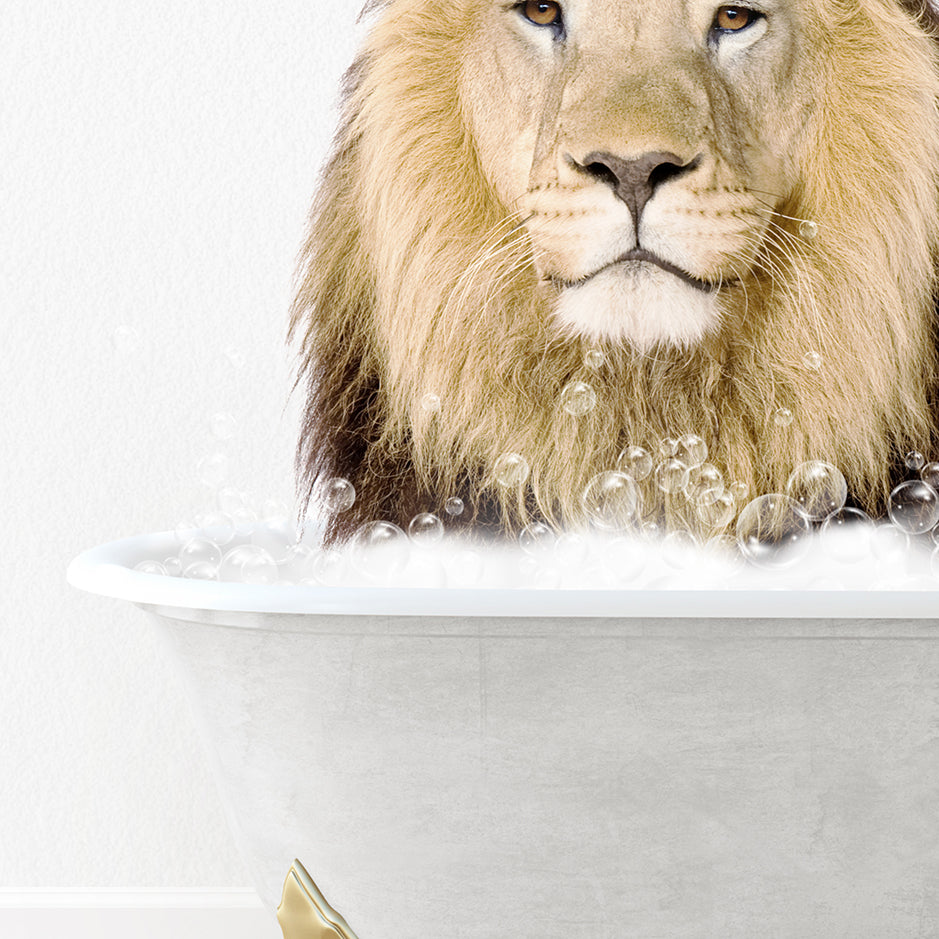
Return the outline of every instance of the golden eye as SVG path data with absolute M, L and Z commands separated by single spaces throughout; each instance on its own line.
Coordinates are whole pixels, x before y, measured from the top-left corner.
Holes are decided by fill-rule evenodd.
M 718 9 L 715 20 L 715 28 L 729 32 L 740 31 L 751 25 L 760 15 L 757 11 L 746 7 L 738 6 L 723 6 Z
M 561 7 L 557 2 L 534 0 L 527 0 L 522 6 L 523 15 L 534 24 L 541 26 L 555 26 L 561 24 Z

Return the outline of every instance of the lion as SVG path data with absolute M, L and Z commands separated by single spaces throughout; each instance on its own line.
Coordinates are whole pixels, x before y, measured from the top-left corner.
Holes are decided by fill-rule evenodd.
M 457 497 L 467 508 L 453 523 L 512 534 L 536 519 L 555 527 L 584 523 L 584 487 L 631 445 L 668 458 L 682 434 L 699 436 L 723 479 L 740 493 L 782 492 L 794 467 L 811 459 L 835 464 L 847 480 L 853 504 L 880 515 L 908 451 L 929 452 L 936 442 L 936 273 L 939 254 L 939 70 L 934 11 L 889 0 L 780 0 L 723 4 L 701 0 L 663 0 L 653 8 L 641 0 L 449 0 L 372 0 L 370 32 L 344 83 L 342 123 L 317 194 L 300 260 L 288 335 L 299 342 L 298 379 L 307 394 L 297 454 L 298 486 L 306 504 L 324 478 L 348 478 L 358 495 L 351 509 L 331 515 L 325 540 L 341 542 L 365 522 L 381 518 L 400 525 Z M 643 481 L 642 521 L 683 517 L 683 495 L 651 484 Z M 581 389 L 583 407 L 559 406 L 569 387 Z M 499 474 L 508 453 L 525 471 Z

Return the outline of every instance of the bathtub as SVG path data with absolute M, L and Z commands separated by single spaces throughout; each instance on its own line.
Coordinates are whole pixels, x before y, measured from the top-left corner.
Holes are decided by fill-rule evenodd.
M 299 859 L 357 939 L 681 939 L 685 937 L 907 939 L 939 936 L 939 594 L 934 591 L 531 590 L 257 587 L 160 577 L 132 570 L 139 560 L 175 553 L 172 533 L 126 539 L 90 551 L 73 561 L 68 578 L 76 587 L 134 603 L 152 618 L 184 677 L 235 835 L 262 899 L 274 909 L 294 857 Z

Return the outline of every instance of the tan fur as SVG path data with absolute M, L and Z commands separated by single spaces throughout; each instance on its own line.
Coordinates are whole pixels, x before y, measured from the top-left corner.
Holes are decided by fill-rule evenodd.
M 749 112 L 733 112 L 733 100 L 709 91 L 710 111 L 637 105 L 613 122 L 602 92 L 610 69 L 589 67 L 589 48 L 545 85 L 524 74 L 503 76 L 510 97 L 492 93 L 499 56 L 485 57 L 485 22 L 495 4 L 472 0 L 393 0 L 381 8 L 352 77 L 336 152 L 326 171 L 304 252 L 290 331 L 301 338 L 301 377 L 308 383 L 309 405 L 298 457 L 302 492 L 308 496 L 318 476 L 347 475 L 360 491 L 356 509 L 333 522 L 334 538 L 372 517 L 404 523 L 418 510 L 440 511 L 447 496 L 460 493 L 472 507 L 492 503 L 509 530 L 537 514 L 559 524 L 581 520 L 580 494 L 590 477 L 612 466 L 627 443 L 655 450 L 661 437 L 699 433 L 727 479 L 745 482 L 753 493 L 782 491 L 793 467 L 807 459 L 825 459 L 843 470 L 854 498 L 873 512 L 881 511 L 898 455 L 933 447 L 936 423 L 932 397 L 936 379 L 935 264 L 939 242 L 937 71 L 934 44 L 914 18 L 887 0 L 787 0 L 799 25 L 796 75 L 779 78 L 789 97 L 760 94 L 761 119 L 790 145 L 773 165 L 786 190 L 755 194 L 737 163 L 761 159 L 721 138 L 748 141 Z M 539 266 L 547 263 L 524 199 L 560 195 L 557 211 L 578 232 L 574 195 L 566 203 L 556 141 L 597 129 L 599 145 L 638 136 L 642 145 L 705 147 L 714 165 L 705 178 L 673 187 L 672 216 L 690 232 L 680 212 L 701 220 L 692 255 L 712 243 L 738 246 L 701 265 L 741 279 L 720 292 L 720 324 L 692 343 L 660 342 L 646 348 L 616 337 L 574 334 L 553 316 L 554 295 Z M 644 46 L 638 75 L 663 74 L 664 99 L 676 100 L 677 50 Z M 505 489 L 492 480 L 493 464 L 505 451 L 521 452 L 532 466 L 528 486 Z M 572 380 L 588 381 L 599 395 L 595 409 L 577 419 L 558 408 L 560 391 Z M 660 515 L 665 498 L 645 486 L 645 516 Z M 596 373 L 584 365 L 584 352 L 601 348 L 607 363 Z M 817 222 L 817 238 L 799 238 L 799 219 Z M 421 404 L 428 392 L 442 399 L 439 413 Z M 788 427 L 773 421 L 780 407 L 794 413 Z M 818 371 L 804 365 L 808 350 L 822 356 Z M 538 127 L 526 136 L 525 119 L 534 112 Z

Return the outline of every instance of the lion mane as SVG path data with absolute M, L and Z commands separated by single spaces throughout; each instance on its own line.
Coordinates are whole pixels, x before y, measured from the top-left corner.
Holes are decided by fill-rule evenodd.
M 515 532 L 535 517 L 557 526 L 582 522 L 581 493 L 594 474 L 613 468 L 624 446 L 641 445 L 656 455 L 659 440 L 692 432 L 707 441 L 710 462 L 754 494 L 784 491 L 788 474 L 804 460 L 826 460 L 842 469 L 854 503 L 879 515 L 909 450 L 930 452 L 936 441 L 936 272 L 939 243 L 939 83 L 932 9 L 904 7 L 891 0 L 789 0 L 825 39 L 812 53 L 826 81 L 816 100 L 794 102 L 803 114 L 798 148 L 790 155 L 798 182 L 772 207 L 772 221 L 749 269 L 728 295 L 719 326 L 695 342 L 641 346 L 604 335 L 588 336 L 559 326 L 518 205 L 508 204 L 488 173 L 460 79 L 481 0 L 456 0 L 445 9 L 429 0 L 390 0 L 371 4 L 373 21 L 362 51 L 345 78 L 342 123 L 321 180 L 299 266 L 289 337 L 299 341 L 298 383 L 307 394 L 297 454 L 298 490 L 306 503 L 324 478 L 345 477 L 356 487 L 356 504 L 330 518 L 327 541 L 342 541 L 364 522 L 383 518 L 405 527 L 417 512 L 443 513 L 444 501 L 458 495 L 467 509 L 454 523 Z M 560 392 L 574 380 L 596 389 L 596 406 L 576 418 L 558 406 Z M 645 481 L 642 499 L 645 520 L 681 511 L 679 494 L 668 496 Z M 496 460 L 504 453 L 521 453 L 531 468 L 527 479 L 503 486 L 495 477 Z M 818 226 L 814 239 L 800 237 L 798 225 L 807 218 Z M 584 364 L 587 350 L 603 352 L 600 369 Z M 817 353 L 820 368 L 804 364 L 809 350 Z M 487 104 L 498 128 L 498 100 Z

